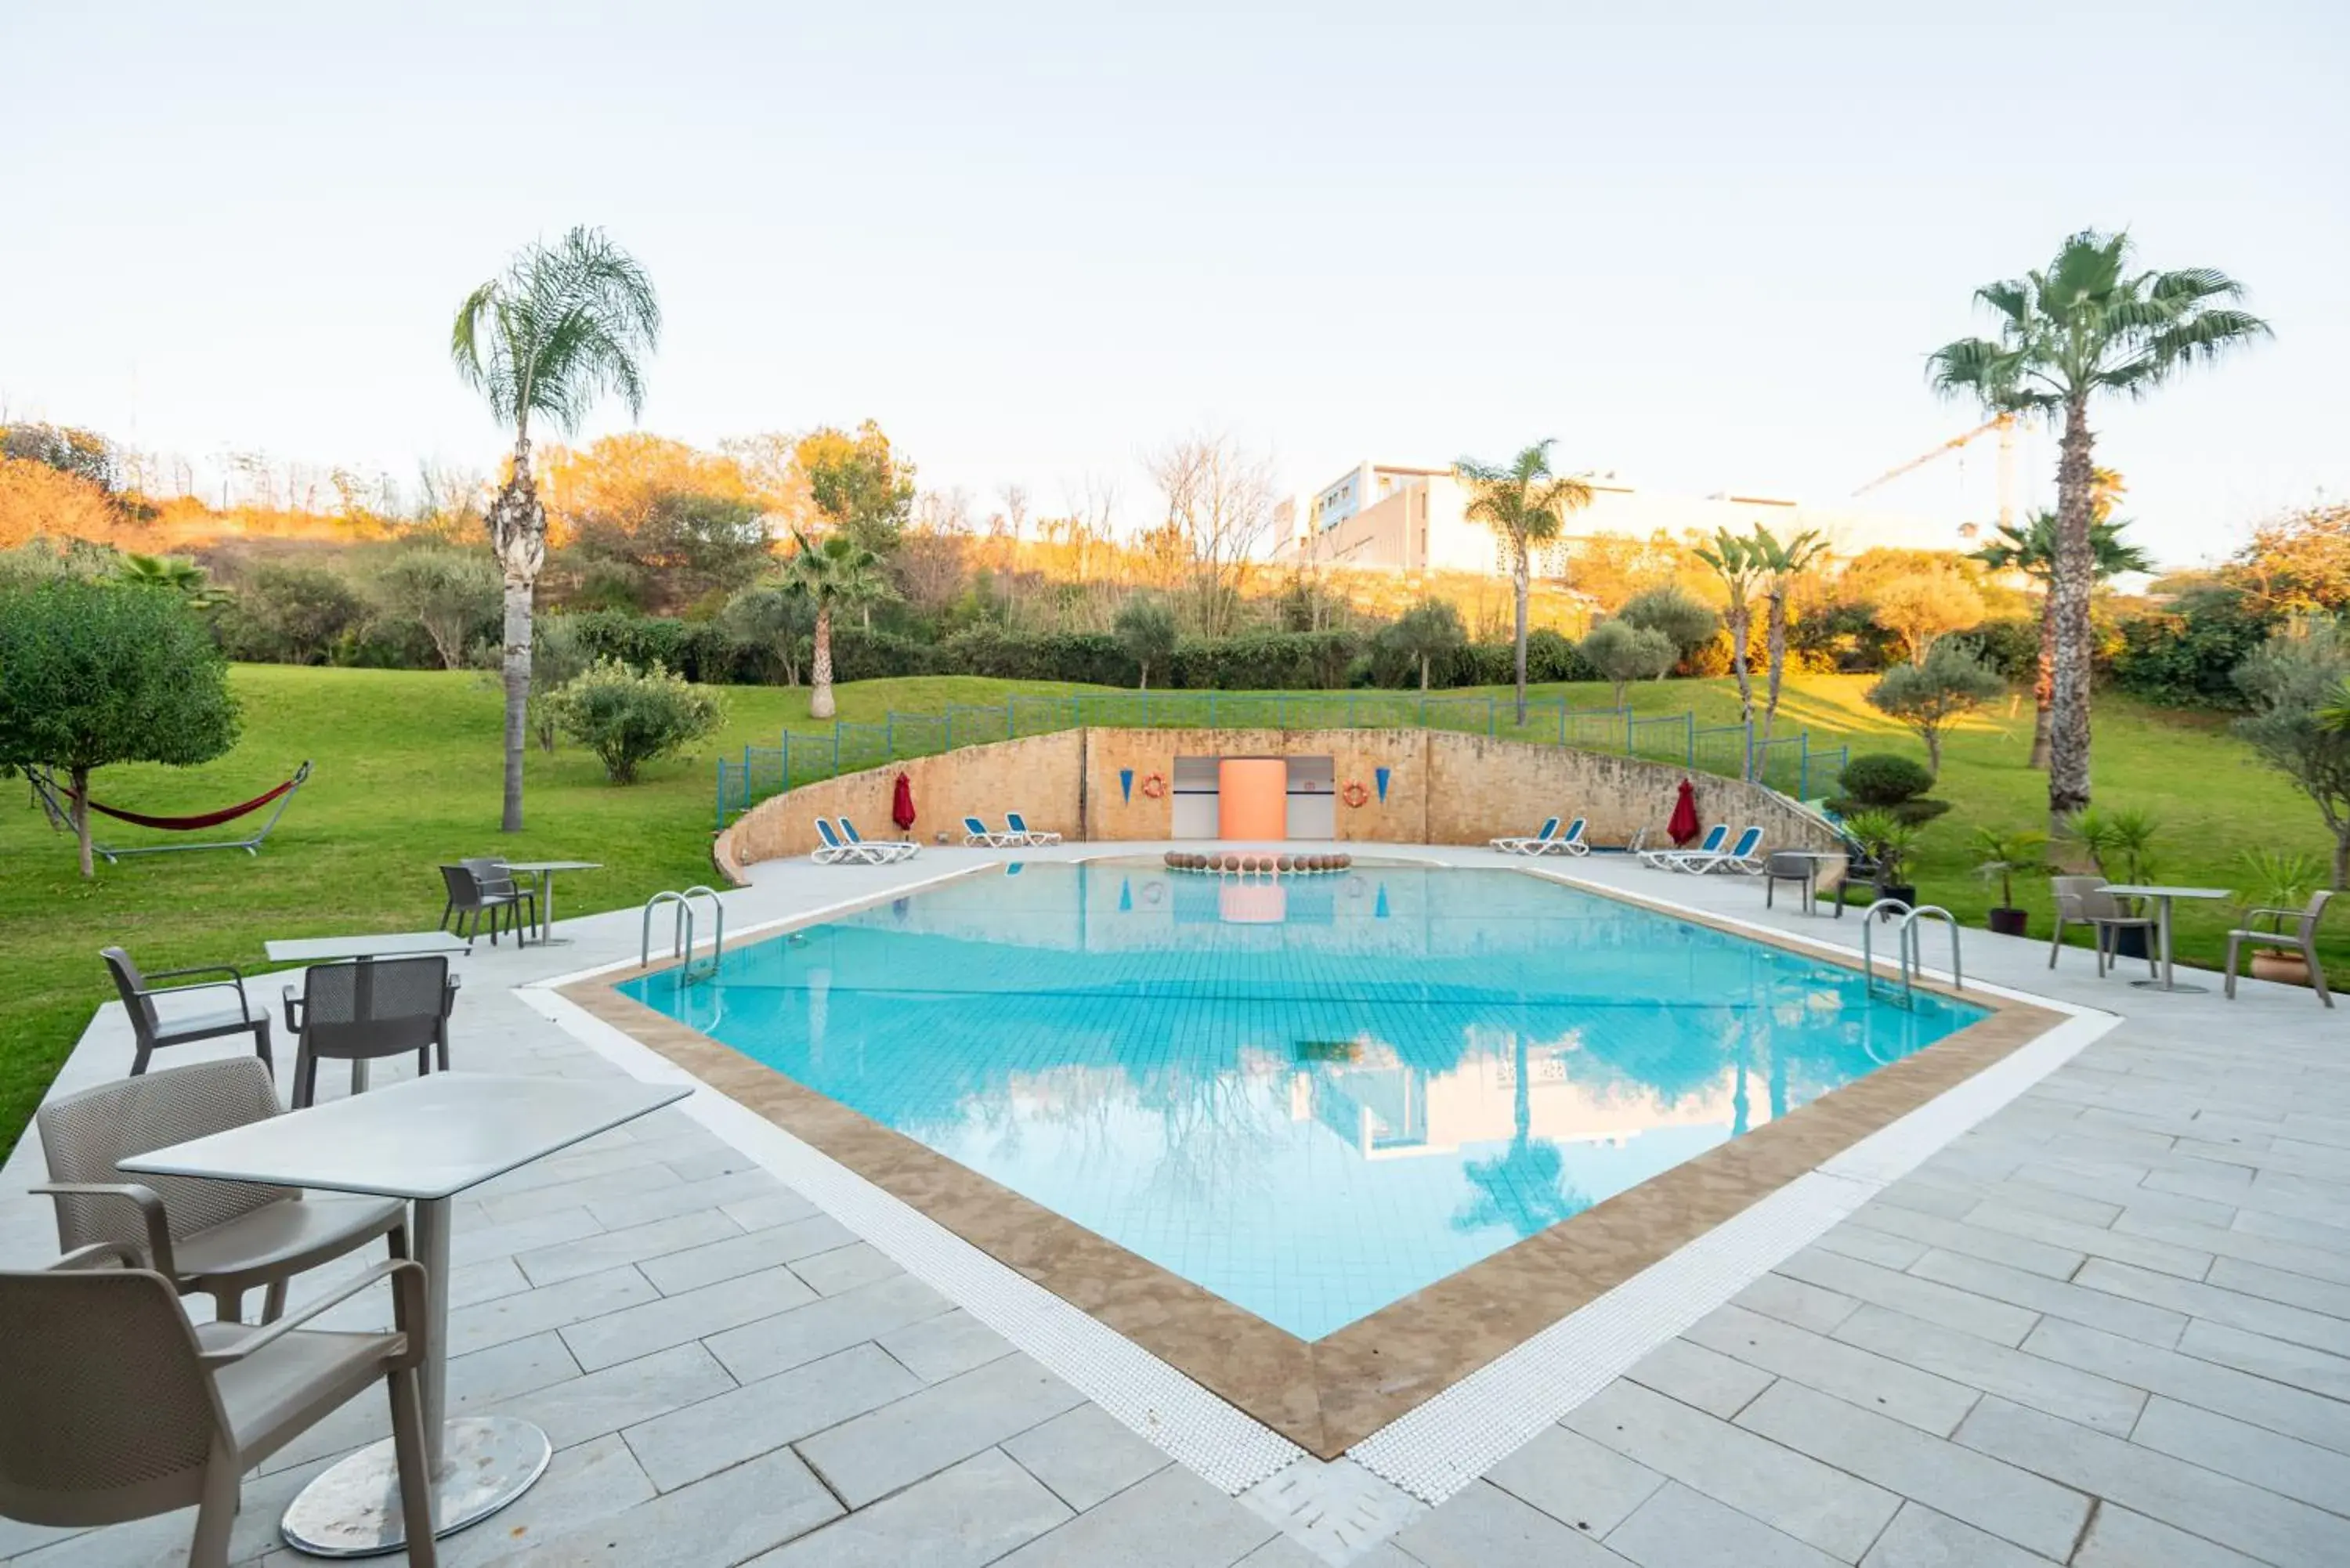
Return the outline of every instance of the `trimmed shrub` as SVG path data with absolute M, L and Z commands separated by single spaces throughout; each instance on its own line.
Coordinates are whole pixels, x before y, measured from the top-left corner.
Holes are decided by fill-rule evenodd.
M 1867 812 L 1884 812 L 1911 826 L 1921 825 L 1950 810 L 1950 803 L 1923 796 L 1935 781 L 1933 773 L 1913 759 L 1895 753 L 1866 753 L 1850 759 L 1839 778 L 1842 794 L 1827 802 L 1829 809 L 1846 819 Z
M 633 784 L 642 764 L 673 753 L 714 732 L 723 722 L 723 709 L 718 699 L 657 664 L 641 673 L 609 658 L 599 659 L 585 672 L 556 691 L 548 702 L 550 717 L 559 729 L 598 756 L 614 784 Z

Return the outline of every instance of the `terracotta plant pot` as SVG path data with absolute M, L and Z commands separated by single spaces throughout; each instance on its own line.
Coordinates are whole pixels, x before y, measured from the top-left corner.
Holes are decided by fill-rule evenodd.
M 2000 934 L 2021 937 L 2028 934 L 2028 911 L 2019 908 L 1992 908 L 1988 912 L 1988 924 L 1991 930 Z
M 2254 978 L 2305 987 L 2311 983 L 2308 965 L 2299 950 L 2255 949 L 2251 959 L 2251 972 Z

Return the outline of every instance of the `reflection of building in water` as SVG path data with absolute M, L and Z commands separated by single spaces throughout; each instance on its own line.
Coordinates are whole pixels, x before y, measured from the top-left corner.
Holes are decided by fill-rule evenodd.
M 1311 1117 L 1368 1159 L 1446 1152 L 1466 1147 L 1508 1141 L 1517 1134 L 1516 1046 L 1506 1033 L 1471 1029 L 1470 1045 L 1458 1068 L 1434 1075 L 1405 1064 L 1383 1044 L 1365 1038 L 1354 1061 L 1300 1070 L 1293 1080 L 1290 1101 L 1293 1119 Z M 1591 1143 L 1619 1145 L 1647 1130 L 1731 1125 L 1739 1120 L 1736 1067 L 1729 1066 L 1701 1091 L 1670 1101 L 1652 1090 L 1631 1085 L 1603 1091 L 1575 1081 L 1567 1063 L 1582 1048 L 1579 1030 L 1555 1040 L 1526 1043 L 1529 1137 L 1554 1144 Z M 1751 1119 L 1764 1119 L 1757 1106 Z

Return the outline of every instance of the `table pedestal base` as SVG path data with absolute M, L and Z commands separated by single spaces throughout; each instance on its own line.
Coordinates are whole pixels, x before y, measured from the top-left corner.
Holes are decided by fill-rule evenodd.
M 402 1549 L 405 1533 L 392 1442 L 389 1438 L 356 1452 L 315 1479 L 292 1502 L 280 1523 L 286 1544 L 312 1555 L 343 1558 L 386 1554 Z M 508 1417 L 464 1417 L 447 1421 L 443 1438 L 444 1458 L 435 1501 L 436 1534 L 442 1537 L 472 1525 L 519 1498 L 546 1471 L 552 1449 L 546 1434 L 533 1423 Z

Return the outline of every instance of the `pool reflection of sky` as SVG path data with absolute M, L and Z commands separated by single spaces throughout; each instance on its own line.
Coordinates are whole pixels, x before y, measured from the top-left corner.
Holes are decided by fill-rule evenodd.
M 1166 873 L 1154 865 L 1034 863 L 1015 878 L 990 872 L 729 953 L 714 978 L 650 977 L 623 987 L 643 1001 L 1300 1336 L 1315 1339 L 1973 1021 L 1977 1010 L 1923 995 L 1912 1009 L 1870 999 L 1853 971 L 1508 870 L 1370 867 L 1272 886 Z

